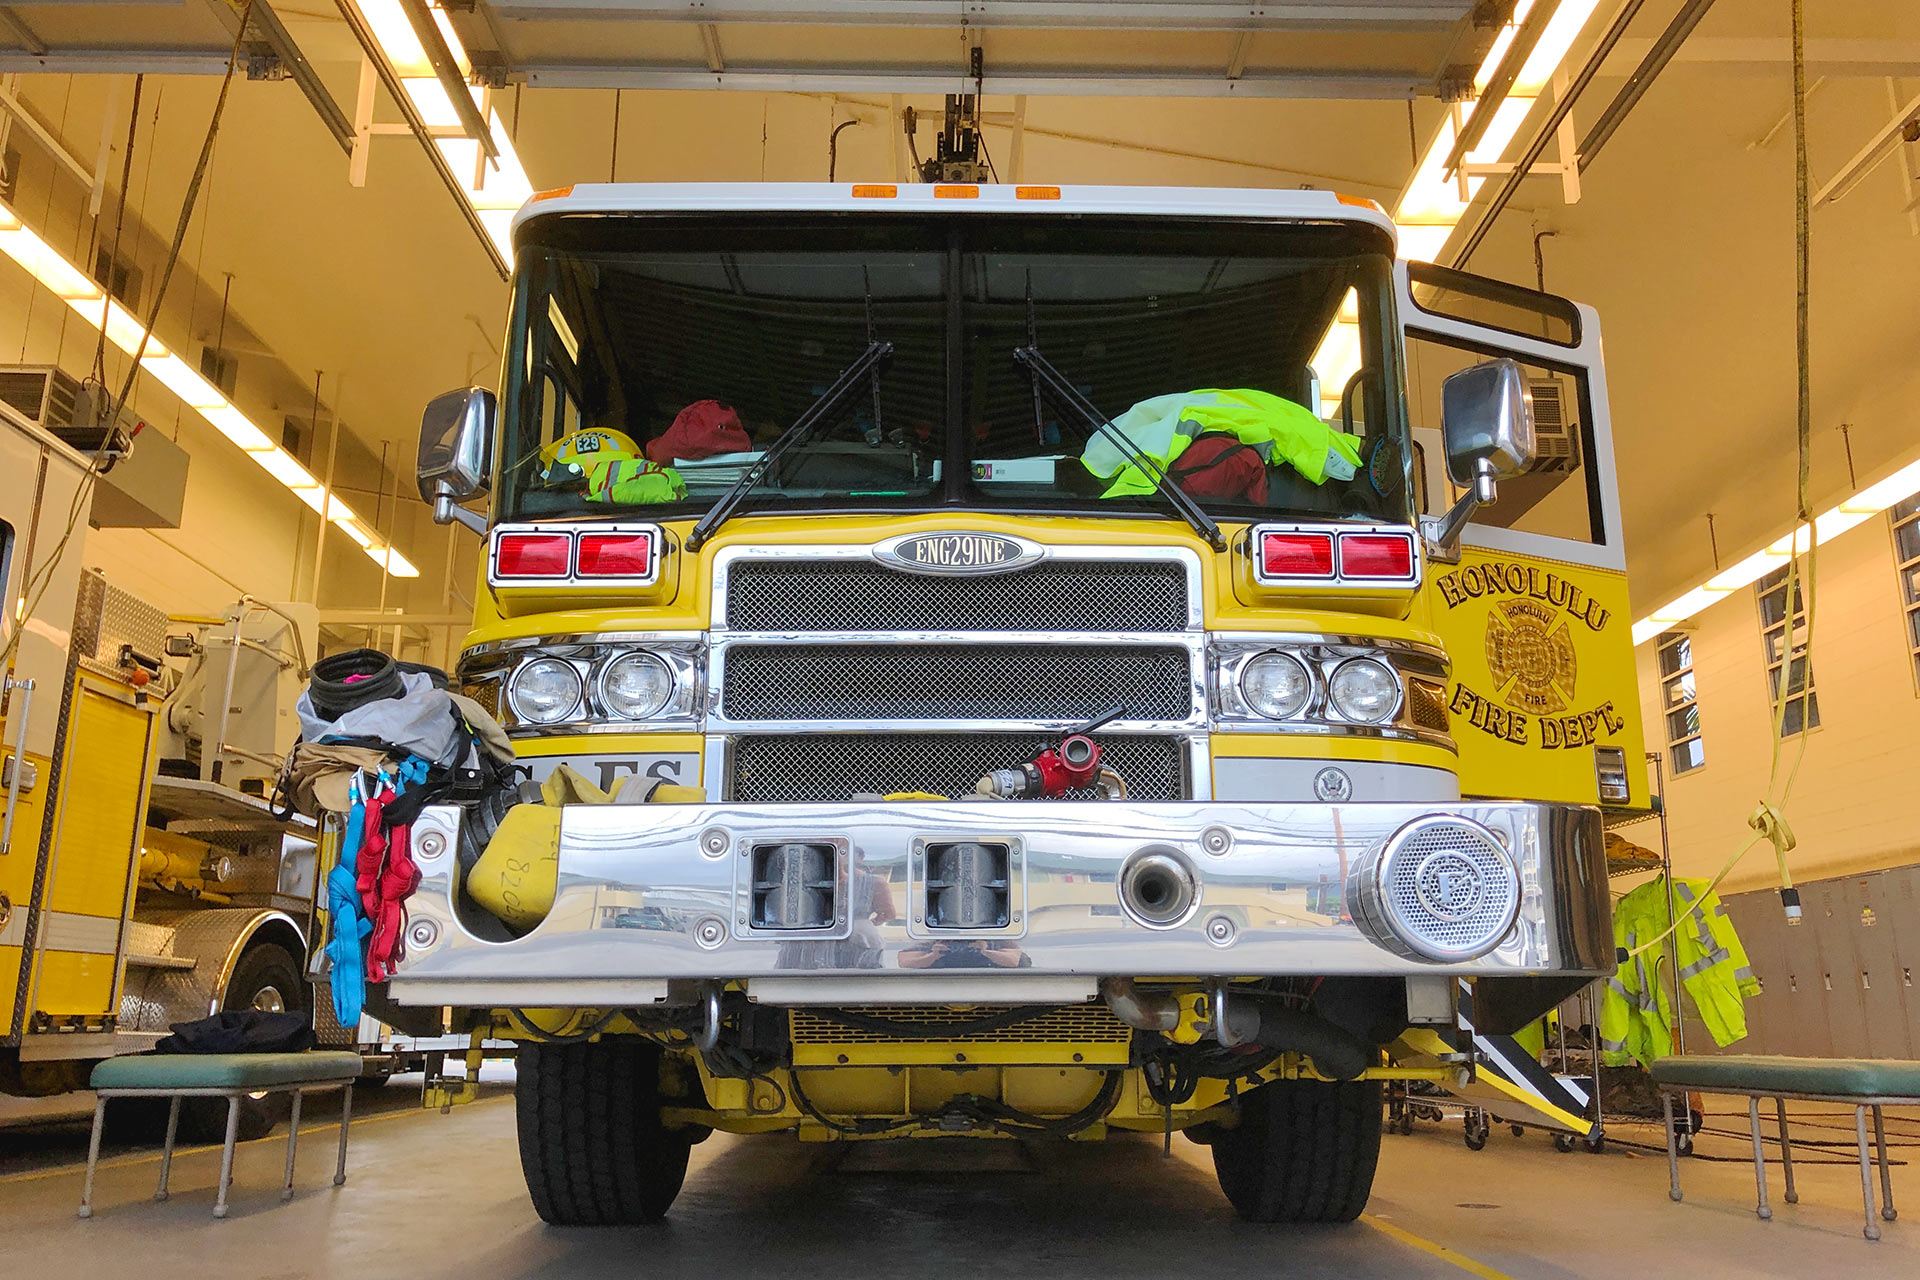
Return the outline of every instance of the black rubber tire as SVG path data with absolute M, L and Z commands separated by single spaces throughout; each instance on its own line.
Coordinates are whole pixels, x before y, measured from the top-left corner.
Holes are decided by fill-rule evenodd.
M 642 1041 L 615 1038 L 592 1044 L 524 1045 L 518 1051 L 516 1101 L 519 1148 L 523 1172 L 534 1207 L 544 1221 L 554 1225 L 627 1225 L 658 1221 L 672 1204 L 685 1178 L 690 1146 L 688 1135 L 667 1131 L 660 1122 L 658 1085 L 659 1047 Z
M 1554 1133 L 1552 1141 L 1557 1152 L 1567 1153 L 1573 1150 L 1577 1140 L 1574 1135 L 1565 1133 Z
M 1342 1223 L 1356 1220 L 1369 1199 L 1381 1145 L 1382 1111 L 1380 1084 L 1371 1081 L 1337 1082 L 1293 1080 L 1272 1082 L 1240 1098 L 1240 1124 L 1220 1132 L 1212 1147 L 1218 1183 L 1242 1220 L 1263 1223 Z
M 243 952 L 230 976 L 221 1004 L 222 1011 L 244 1010 L 253 1007 L 255 999 L 269 988 L 277 993 L 282 1011 L 311 1015 L 309 988 L 300 965 L 286 948 L 275 943 L 256 942 Z M 190 1098 L 183 1100 L 179 1134 L 188 1142 L 215 1143 L 224 1141 L 228 1102 L 221 1098 Z M 266 1137 L 289 1110 L 289 1094 L 272 1094 L 261 1097 L 246 1097 L 240 1101 L 237 1137 L 242 1142 Z
M 1524 1125 L 1515 1123 L 1509 1126 L 1511 1134 L 1516 1138 L 1524 1137 L 1526 1132 Z

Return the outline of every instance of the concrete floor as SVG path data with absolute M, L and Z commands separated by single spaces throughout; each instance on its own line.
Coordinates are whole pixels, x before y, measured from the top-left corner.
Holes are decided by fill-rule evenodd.
M 116 1150 L 102 1162 L 93 1221 L 75 1219 L 86 1132 L 76 1125 L 0 1133 L 0 1220 L 8 1225 L 4 1275 L 136 1275 L 141 1280 L 223 1277 L 367 1277 L 668 1276 L 1112 1278 L 1169 1276 L 1426 1277 L 1776 1277 L 1920 1275 L 1920 1180 L 1896 1166 L 1895 1192 L 1910 1208 L 1877 1245 L 1862 1239 L 1858 1173 L 1840 1149 L 1797 1148 L 1801 1204 L 1780 1205 L 1779 1167 L 1772 1168 L 1776 1220 L 1757 1222 L 1744 1141 L 1710 1136 L 1683 1169 L 1686 1203 L 1668 1202 L 1664 1156 L 1615 1146 L 1602 1155 L 1554 1152 L 1544 1134 L 1495 1132 L 1486 1151 L 1467 1151 L 1455 1123 L 1388 1138 L 1368 1215 L 1348 1228 L 1258 1228 L 1235 1222 L 1214 1181 L 1207 1152 L 1176 1137 L 1171 1161 L 1147 1138 L 1088 1145 L 936 1142 L 820 1147 L 781 1137 L 746 1140 L 717 1135 L 696 1149 L 686 1187 L 666 1225 L 645 1229 L 550 1230 L 528 1205 L 516 1161 L 512 1100 L 502 1085 L 448 1116 L 418 1111 L 399 1085 L 374 1095 L 354 1128 L 348 1185 L 331 1188 L 330 1101 L 310 1107 L 293 1203 L 279 1202 L 284 1133 L 240 1148 L 230 1220 L 209 1219 L 218 1152 L 200 1148 L 176 1158 L 170 1203 L 150 1201 L 158 1155 L 146 1149 Z M 1796 1118 L 1796 1140 L 1847 1140 L 1851 1127 L 1821 1130 L 1833 1117 Z M 1920 1151 L 1920 1116 L 1889 1117 L 1902 1145 L 1895 1159 Z M 1655 1129 L 1618 1127 L 1616 1137 L 1652 1142 Z

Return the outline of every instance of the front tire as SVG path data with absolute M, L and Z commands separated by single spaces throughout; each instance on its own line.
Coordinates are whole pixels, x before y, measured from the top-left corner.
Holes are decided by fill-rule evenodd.
M 1240 1098 L 1240 1124 L 1222 1131 L 1213 1145 L 1215 1168 L 1222 1189 L 1242 1220 L 1263 1223 L 1342 1223 L 1356 1220 L 1368 1201 L 1377 1163 L 1382 1133 L 1381 1087 L 1376 1081 L 1335 1082 L 1288 1080 L 1269 1083 Z
M 530 1197 L 542 1220 L 554 1225 L 624 1225 L 653 1222 L 663 1216 L 683 1185 L 691 1145 L 686 1134 L 666 1131 L 659 1118 L 659 1048 L 649 1043 L 615 1038 L 592 1044 L 524 1045 L 518 1050 L 516 1103 L 519 1150 Z

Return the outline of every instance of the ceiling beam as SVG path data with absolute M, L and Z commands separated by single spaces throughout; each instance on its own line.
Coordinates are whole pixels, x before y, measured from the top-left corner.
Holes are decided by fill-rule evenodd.
M 236 6 L 232 0 L 206 0 L 207 5 L 235 41 L 242 43 L 242 51 L 251 55 L 270 54 L 302 91 L 329 132 L 344 152 L 351 155 L 355 137 L 353 125 L 272 8 L 266 0 L 251 0 L 250 6 Z
M 1450 30 L 1475 10 L 1471 0 L 1404 0 L 1400 3 L 1381 3 L 1376 0 L 1323 0 L 1317 3 L 1233 3 L 1222 0 L 1134 0 L 1124 5 L 1092 0 L 868 0 L 703 0 L 490 0 L 495 12 L 507 20 L 733 23 L 772 23 L 782 25 L 957 26 L 1041 29 L 1149 29 L 1172 30 L 1270 29 L 1362 31 Z
M 49 51 L 37 34 L 32 29 L 10 6 L 0 6 L 0 28 L 26 52 L 35 55 L 44 55 Z
M 489 160 L 498 163 L 499 150 L 489 126 L 474 101 L 459 65 L 427 6 L 426 0 L 400 0 L 400 6 L 465 132 L 478 144 Z
M 937 95 L 975 91 L 973 78 L 950 70 L 929 68 L 888 69 L 778 68 L 732 69 L 717 73 L 693 67 L 636 65 L 632 63 L 556 62 L 522 64 L 515 77 L 532 87 L 664 90 L 718 89 L 757 92 L 836 93 Z M 1434 84 L 1416 76 L 1394 73 L 1263 73 L 1230 79 L 1217 74 L 1169 74 L 1157 71 L 1037 72 L 985 75 L 980 91 L 1000 95 L 1052 95 L 1397 100 L 1434 94 Z
M 698 27 L 709 71 L 717 74 L 726 71 L 726 65 L 717 27 L 711 23 L 701 23 Z
M 1806 40 L 1806 68 L 1808 76 L 1873 77 L 1920 75 L 1920 42 L 1877 39 L 1815 39 Z M 1791 40 L 1786 37 L 1736 37 L 1704 36 L 1690 39 L 1671 59 L 1675 64 L 1696 66 L 1730 74 L 1775 74 L 1792 64 Z M 1657 41 L 1647 37 L 1621 39 L 1617 52 L 1639 64 L 1652 52 Z
M 37 54 L 21 50 L 0 50 L 0 73 L 224 75 L 228 66 L 230 47 L 200 49 L 182 48 L 143 49 L 138 47 L 93 46 L 53 49 Z
M 1896 112 L 1838 172 L 1818 189 L 1811 202 L 1815 206 L 1842 198 L 1882 161 L 1897 152 L 1908 130 L 1920 124 L 1920 96 L 1916 96 Z
M 337 7 L 409 130 L 416 138 L 503 282 L 511 278 L 510 265 L 501 254 L 468 198 L 465 189 L 436 144 L 435 138 L 370 29 L 366 25 L 355 6 L 342 2 Z

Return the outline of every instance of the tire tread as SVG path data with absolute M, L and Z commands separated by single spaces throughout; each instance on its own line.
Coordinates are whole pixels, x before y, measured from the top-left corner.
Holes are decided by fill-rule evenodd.
M 690 1145 L 688 1138 L 665 1129 L 658 1116 L 658 1047 L 616 1039 L 593 1044 L 525 1045 L 520 1049 L 516 1098 L 516 1121 L 523 1172 L 534 1207 L 544 1221 L 557 1225 L 624 1225 L 656 1221 L 666 1212 L 684 1180 Z

